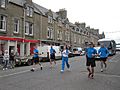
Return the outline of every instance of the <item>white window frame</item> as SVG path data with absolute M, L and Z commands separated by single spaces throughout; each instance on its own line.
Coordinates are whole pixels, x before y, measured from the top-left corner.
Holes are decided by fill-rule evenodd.
M 62 40 L 62 31 L 60 31 L 60 40 Z
M 53 23 L 53 19 L 51 15 L 50 17 L 48 14 L 48 23 Z
M 33 17 L 33 8 L 29 6 L 27 6 L 26 12 L 27 16 Z
M 68 31 L 68 41 L 70 41 L 70 33 Z
M 47 31 L 47 38 L 50 38 L 50 28 L 48 26 Z
M 32 23 L 29 23 L 29 34 L 30 36 L 33 36 L 33 24 Z M 31 31 L 30 30 L 31 30 Z M 31 33 L 30 32 L 31 32 Z
M 33 28 L 33 24 L 29 22 L 25 22 L 25 35 L 28 35 L 33 36 Z M 31 30 L 32 33 L 30 33 L 30 31 L 31 29 L 32 31 Z
M 6 6 L 6 0 L 0 0 L 0 7 L 5 8 Z
M 19 19 L 15 18 L 14 19 L 14 33 L 19 33 L 20 25 L 20 23 Z M 18 22 L 15 21 L 16 19 L 17 21 Z
M 81 38 L 79 38 L 79 44 L 81 44 Z
M 53 28 L 51 28 L 51 29 L 51 38 L 52 40 L 54 35 Z
M 47 38 L 52 39 L 53 39 L 53 38 L 54 34 L 53 36 L 54 31 L 53 33 L 53 28 L 49 28 L 48 26 L 47 31 Z
M 0 17 L 0 24 L 2 24 L 2 28 L 0 28 L 0 31 L 6 31 L 6 16 L 2 15 Z M 3 20 L 1 20 L 2 18 L 3 16 Z
M 69 29 L 69 25 L 67 24 L 66 23 L 66 28 Z
M 75 44 L 77 42 L 77 38 L 75 33 L 74 35 L 74 42 Z
M 29 23 L 27 22 L 25 22 L 25 35 L 28 35 L 29 33 Z
M 57 33 L 57 39 L 60 40 L 60 30 L 58 30 Z

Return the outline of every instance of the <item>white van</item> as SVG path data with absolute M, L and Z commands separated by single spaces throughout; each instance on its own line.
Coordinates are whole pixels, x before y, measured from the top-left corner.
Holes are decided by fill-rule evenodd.
M 50 58 L 50 50 L 51 46 L 46 45 L 44 46 L 39 46 L 38 48 L 40 56 L 39 54 L 39 56 L 42 61 L 48 61 Z M 54 48 L 56 52 L 55 55 L 55 59 L 61 59 L 61 55 L 62 57 L 61 53 L 60 48 L 59 46 L 53 46 L 53 48 Z

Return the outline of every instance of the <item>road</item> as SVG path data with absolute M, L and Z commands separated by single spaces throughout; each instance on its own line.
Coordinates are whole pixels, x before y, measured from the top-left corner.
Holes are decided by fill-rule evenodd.
M 86 77 L 88 73 L 86 69 L 85 62 L 85 56 L 80 56 L 72 58 L 69 58 L 69 61 L 71 66 L 71 70 L 69 71 L 68 72 L 66 68 L 64 73 L 60 73 L 61 65 L 61 61 L 57 61 L 57 65 L 56 65 L 52 68 L 50 68 L 49 63 L 43 63 L 43 70 L 40 70 L 39 65 L 35 72 L 31 72 L 30 70 L 31 66 L 20 67 L 14 68 L 16 69 L 11 69 L 4 71 L 0 70 L 0 90 L 120 90 L 120 53 L 117 53 L 117 54 L 107 61 L 108 66 L 106 71 L 102 72 L 100 72 L 100 63 L 98 60 L 96 63 L 97 65 L 95 69 L 95 75 L 94 79 L 90 79 Z

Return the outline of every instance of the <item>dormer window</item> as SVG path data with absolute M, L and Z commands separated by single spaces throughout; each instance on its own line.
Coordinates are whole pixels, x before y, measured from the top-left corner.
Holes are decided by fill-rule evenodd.
M 66 23 L 66 28 L 69 29 L 69 25 L 67 24 Z
M 0 0 L 0 7 L 5 8 L 6 6 L 6 0 Z
M 27 16 L 33 17 L 33 8 L 29 6 L 27 6 L 27 11 L 26 12 Z
M 48 23 L 52 23 L 53 21 L 53 20 L 52 16 L 48 16 Z
M 76 31 L 79 32 L 79 28 L 76 28 Z

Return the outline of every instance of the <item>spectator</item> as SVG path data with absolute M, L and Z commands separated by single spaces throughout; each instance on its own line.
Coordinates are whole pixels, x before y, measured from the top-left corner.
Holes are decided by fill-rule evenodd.
M 11 50 L 10 57 L 10 62 L 11 68 L 14 68 L 15 66 L 15 59 L 14 50 Z
M 4 63 L 3 70 L 7 69 L 6 70 L 8 69 L 9 57 L 8 50 L 7 51 L 6 49 L 3 57 Z

